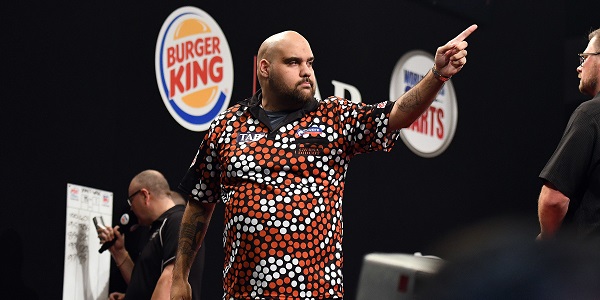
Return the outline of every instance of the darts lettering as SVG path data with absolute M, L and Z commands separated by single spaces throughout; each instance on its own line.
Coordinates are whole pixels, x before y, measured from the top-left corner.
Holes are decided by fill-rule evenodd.
M 441 108 L 437 108 L 431 105 L 421 116 L 421 117 L 414 121 L 412 125 L 408 129 L 422 134 L 430 136 L 434 136 L 440 139 L 444 139 L 444 125 L 443 121 L 444 117 L 444 110 Z

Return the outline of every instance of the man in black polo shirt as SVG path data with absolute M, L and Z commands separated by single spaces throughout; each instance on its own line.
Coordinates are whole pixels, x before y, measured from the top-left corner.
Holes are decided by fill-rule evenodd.
M 114 244 L 108 249 L 128 286 L 125 294 L 116 292 L 110 294 L 109 299 L 169 299 L 169 293 L 178 240 L 179 230 L 185 206 L 173 199 L 178 195 L 173 195 L 165 178 L 160 172 L 153 170 L 146 170 L 135 176 L 130 183 L 128 191 L 129 196 L 127 200 L 140 225 L 149 226 L 149 239 L 134 264 L 124 246 L 124 235 L 117 230 L 119 226 L 102 228 L 98 230 L 100 241 L 109 241 L 116 239 Z M 204 256 L 202 253 L 195 261 L 190 273 L 190 283 L 196 297 L 195 299 L 199 299 Z
M 576 70 L 580 79 L 579 88 L 580 92 L 593 98 L 580 104 L 572 114 L 558 146 L 539 176 L 543 182 L 538 202 L 538 216 L 541 229 L 537 239 L 549 239 L 566 231 L 572 230 L 580 239 L 600 239 L 600 105 L 600 28 L 589 33 L 589 42 L 583 53 L 579 53 L 580 63 Z

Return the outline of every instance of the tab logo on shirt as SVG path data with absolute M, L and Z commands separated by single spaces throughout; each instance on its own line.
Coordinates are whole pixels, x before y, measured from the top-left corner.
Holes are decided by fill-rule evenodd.
M 266 136 L 266 133 L 262 133 L 255 132 L 251 133 L 239 133 L 236 139 L 238 143 L 254 142 L 259 140 L 265 136 Z

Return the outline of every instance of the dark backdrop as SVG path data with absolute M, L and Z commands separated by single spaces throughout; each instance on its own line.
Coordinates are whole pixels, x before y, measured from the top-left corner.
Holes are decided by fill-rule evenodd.
M 536 201 L 541 184 L 536 177 L 555 148 L 571 111 L 584 97 L 578 94 L 575 68 L 578 62 L 575 54 L 585 49 L 587 32 L 597 26 L 598 1 L 467 1 L 297 1 L 262 1 L 116 1 L 59 3 L 54 1 L 0 4 L 3 43 L 0 51 L 2 62 L 2 189 L 5 193 L 0 229 L 17 231 L 17 241 L 2 240 L 3 247 L 22 247 L 22 264 L 12 272 L 43 299 L 59 299 L 62 295 L 65 219 L 65 185 L 73 183 L 115 192 L 115 220 L 125 208 L 128 181 L 141 170 L 152 168 L 162 171 L 174 187 L 188 167 L 204 134 L 185 130 L 169 114 L 160 97 L 154 73 L 155 42 L 163 22 L 178 6 L 193 5 L 209 13 L 221 27 L 231 47 L 234 64 L 234 90 L 231 104 L 252 94 L 252 58 L 263 39 L 272 34 L 289 28 L 301 32 L 311 43 L 316 60 L 320 91 L 324 97 L 333 93 L 332 79 L 356 86 L 367 104 L 388 99 L 390 77 L 397 60 L 407 51 L 419 49 L 431 52 L 474 22 L 481 26 L 469 39 L 469 64 L 452 80 L 458 99 L 458 126 L 453 142 L 441 156 L 428 159 L 415 156 L 401 141 L 390 154 L 378 153 L 355 157 L 348 173 L 344 205 L 345 285 L 348 299 L 354 299 L 363 255 L 372 252 L 422 252 L 443 257 L 444 253 L 429 253 L 435 242 L 461 228 L 495 217 L 517 216 L 529 222 L 532 240 L 537 233 Z M 207 237 L 207 265 L 204 284 L 205 299 L 221 298 L 221 250 L 222 206 L 218 208 Z M 112 270 L 111 291 L 124 288 L 117 271 Z

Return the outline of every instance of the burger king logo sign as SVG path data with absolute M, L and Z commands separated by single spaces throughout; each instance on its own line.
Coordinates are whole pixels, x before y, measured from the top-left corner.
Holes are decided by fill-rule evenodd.
M 194 131 L 202 131 L 207 130 L 212 120 L 221 112 L 228 107 L 233 87 L 233 66 L 230 49 L 224 34 L 216 22 L 205 12 L 195 7 L 181 7 L 171 13 L 163 24 L 156 45 L 155 68 L 158 87 L 165 105 L 172 116 L 178 123 L 187 129 Z

